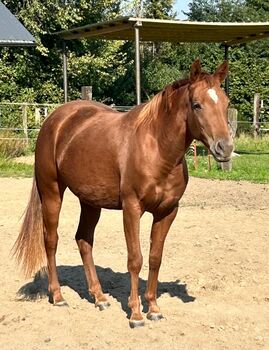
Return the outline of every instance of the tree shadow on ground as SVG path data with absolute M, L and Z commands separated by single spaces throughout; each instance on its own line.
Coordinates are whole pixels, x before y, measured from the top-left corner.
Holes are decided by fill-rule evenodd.
M 116 299 L 120 303 L 122 308 L 126 313 L 128 317 L 130 316 L 128 304 L 128 300 L 130 289 L 130 280 L 129 273 L 115 272 L 112 269 L 96 266 L 96 268 L 104 293 L 107 293 Z M 63 286 L 67 286 L 77 292 L 81 299 L 85 299 L 94 304 L 93 298 L 89 295 L 85 278 L 83 266 L 79 266 L 61 266 L 57 267 L 60 285 Z M 30 282 L 21 287 L 17 293 L 18 300 L 23 300 L 34 301 L 41 298 L 48 297 L 48 281 L 47 276 L 39 272 L 35 276 L 32 282 Z M 167 292 L 172 297 L 176 297 L 186 303 L 195 301 L 195 297 L 189 295 L 187 291 L 186 284 L 182 284 L 179 280 L 168 282 L 158 282 L 158 297 Z M 144 313 L 148 310 L 147 304 L 143 296 L 146 286 L 146 280 L 140 279 L 139 283 L 141 299 Z

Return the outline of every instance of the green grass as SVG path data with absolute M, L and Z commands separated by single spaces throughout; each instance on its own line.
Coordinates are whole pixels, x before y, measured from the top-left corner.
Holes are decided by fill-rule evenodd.
M 264 135 L 258 138 L 254 138 L 250 136 L 245 134 L 241 134 L 238 138 L 235 139 L 235 148 L 236 152 L 241 153 L 250 153 L 265 154 L 269 155 L 269 135 Z
M 204 157 L 198 156 L 198 166 L 197 170 L 194 169 L 193 160 L 192 158 L 188 157 L 187 162 L 188 162 L 189 174 L 196 177 L 212 179 L 231 180 L 239 181 L 240 180 L 244 180 L 257 183 L 269 183 L 269 155 L 257 155 L 245 154 L 232 159 L 232 171 L 222 171 L 219 167 L 216 161 L 215 162 L 211 156 L 211 170 L 208 169 L 208 158 Z
M 26 164 L 20 163 L 16 163 L 16 162 L 2 156 L 0 156 L 0 176 L 3 177 L 32 177 L 33 175 L 33 165 Z
M 242 133 L 235 141 L 235 151 L 240 156 L 232 158 L 232 171 L 222 171 L 216 161 L 211 156 L 211 164 L 212 162 L 211 170 L 209 170 L 207 152 L 204 147 L 198 144 L 197 148 L 198 158 L 198 167 L 196 171 L 193 162 L 193 157 L 189 156 L 187 158 L 188 166 L 190 175 L 203 178 L 217 179 L 234 180 L 238 181 L 241 180 L 245 180 L 257 183 L 269 183 L 269 135 L 265 135 L 256 139 Z

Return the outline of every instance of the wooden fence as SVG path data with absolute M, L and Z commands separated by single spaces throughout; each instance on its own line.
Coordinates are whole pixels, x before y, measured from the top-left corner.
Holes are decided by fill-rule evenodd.
M 44 104 L 22 103 L 18 103 L 2 102 L 0 105 L 0 140 L 14 140 L 18 139 L 20 140 L 25 139 L 27 146 L 29 142 L 29 138 L 35 139 L 42 123 L 49 114 L 53 110 L 59 105 L 55 104 Z
M 0 140 L 23 140 L 28 147 L 29 143 L 29 140 L 35 141 L 38 133 L 43 122 L 46 118 L 59 104 L 47 104 L 2 102 L 0 105 Z M 269 120 L 268 116 L 269 112 L 269 103 L 266 109 L 266 102 L 261 100 L 259 94 L 255 94 L 254 98 L 253 113 L 253 122 L 243 121 L 239 121 L 237 112 L 234 108 L 229 110 L 229 121 L 232 134 L 234 138 L 237 131 L 239 133 L 243 132 L 252 133 L 256 137 L 261 134 L 269 131 L 269 122 L 264 123 L 264 120 Z M 82 99 L 92 99 L 92 90 L 91 86 L 84 86 L 82 89 Z M 112 107 L 119 111 L 127 111 L 133 107 L 131 106 L 118 106 L 112 105 Z

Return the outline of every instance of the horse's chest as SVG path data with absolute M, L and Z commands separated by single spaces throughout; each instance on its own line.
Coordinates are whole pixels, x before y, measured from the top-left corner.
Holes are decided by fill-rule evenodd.
M 174 207 L 176 207 L 185 190 L 186 186 L 184 183 L 176 181 L 163 181 L 162 183 L 156 184 L 151 184 L 146 190 L 142 199 L 142 202 L 146 210 L 152 212 L 157 212 L 166 211 Z

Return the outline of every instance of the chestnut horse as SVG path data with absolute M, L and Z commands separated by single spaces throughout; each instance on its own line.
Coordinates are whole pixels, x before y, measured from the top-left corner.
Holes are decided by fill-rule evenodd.
M 97 275 L 92 255 L 95 228 L 100 216 L 101 208 L 122 209 L 124 230 L 128 253 L 128 261 L 127 265 L 131 281 L 131 290 L 128 304 L 131 310 L 130 327 L 141 327 L 144 323 L 140 308 L 140 299 L 138 293 L 139 274 L 142 266 L 142 256 L 140 247 L 139 232 L 140 219 L 145 211 L 152 213 L 153 217 L 149 258 L 149 273 L 145 296 L 149 306 L 147 318 L 154 321 L 163 317 L 156 301 L 158 273 L 161 264 L 164 241 L 178 210 L 178 203 L 184 192 L 188 181 L 188 175 L 184 154 L 194 138 L 203 142 L 218 161 L 229 161 L 233 148 L 233 144 L 228 127 L 227 118 L 228 99 L 220 85 L 227 75 L 228 65 L 226 61 L 221 64 L 212 75 L 201 70 L 200 60 L 196 60 L 192 65 L 189 78 L 172 83 L 146 103 L 135 107 L 127 113 L 120 113 L 101 103 L 86 101 L 75 101 L 62 105 L 49 116 L 41 127 L 36 146 L 35 161 L 35 173 L 31 195 L 20 233 L 15 244 L 15 255 L 27 275 L 31 275 L 43 266 L 47 265 L 49 292 L 55 305 L 62 305 L 66 304 L 61 292 L 56 269 L 56 252 L 58 240 L 57 228 L 64 192 L 67 187 L 79 198 L 81 209 L 79 225 L 75 236 L 84 266 L 89 292 L 94 297 L 96 306 L 102 310 L 109 306 L 108 298 L 103 292 Z

